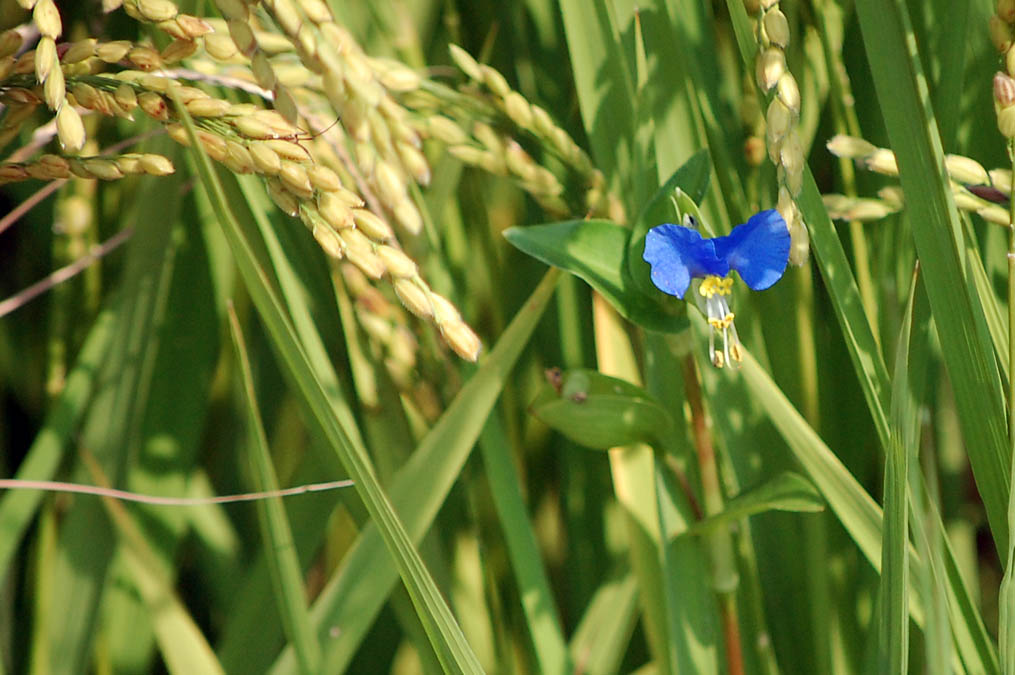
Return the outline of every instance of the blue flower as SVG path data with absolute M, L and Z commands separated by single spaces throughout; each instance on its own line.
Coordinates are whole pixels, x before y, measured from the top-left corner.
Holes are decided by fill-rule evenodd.
M 713 329 L 710 339 L 709 351 L 714 365 L 721 367 L 726 363 L 741 361 L 740 345 L 727 299 L 731 294 L 732 278 L 726 278 L 731 270 L 736 270 L 745 283 L 753 290 L 766 290 L 781 278 L 787 264 L 790 247 L 790 235 L 784 219 L 774 210 L 766 210 L 752 216 L 747 223 L 736 226 L 729 235 L 704 239 L 696 229 L 672 224 L 664 224 L 654 227 L 647 233 L 643 257 L 651 266 L 651 278 L 654 285 L 664 292 L 683 299 L 693 279 L 702 279 L 697 292 L 705 299 L 707 320 Z M 723 340 L 723 351 L 715 350 L 714 337 L 721 332 Z

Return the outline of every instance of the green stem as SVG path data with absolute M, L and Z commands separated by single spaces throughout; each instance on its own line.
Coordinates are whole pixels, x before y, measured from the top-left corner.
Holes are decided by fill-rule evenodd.
M 712 583 L 718 597 L 727 664 L 727 674 L 732 675 L 741 675 L 743 671 L 743 659 L 740 641 L 736 594 L 739 578 L 737 570 L 732 538 L 728 529 L 721 528 L 707 536 L 709 553 L 712 565 Z M 704 511 L 706 516 L 720 513 L 724 507 L 712 437 L 709 432 L 696 365 L 693 356 L 689 355 L 683 358 L 682 365 L 686 395 L 691 414 L 693 443 L 697 454 L 702 490 Z
M 1012 614 L 1015 609 L 1015 590 L 1012 586 L 1012 573 L 1015 560 L 1015 538 L 1009 537 L 1006 559 L 1005 571 L 999 591 L 999 652 L 1001 671 L 1007 675 L 1015 674 L 1015 627 Z M 1010 218 L 1007 258 L 1008 274 L 1008 338 L 1009 364 L 1015 356 L 1015 197 L 1009 200 Z M 1007 392 L 1009 451 L 1015 455 L 1015 386 L 1009 380 Z M 1015 488 L 1009 491 L 1007 517 L 1009 533 L 1015 528 Z M 1015 139 L 1008 142 L 1008 151 L 1015 173 Z M 1012 462 L 1010 481 L 1015 479 L 1015 462 Z

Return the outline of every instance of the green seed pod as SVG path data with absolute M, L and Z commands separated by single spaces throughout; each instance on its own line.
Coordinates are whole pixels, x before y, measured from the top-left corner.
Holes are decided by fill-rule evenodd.
M 333 229 L 338 230 L 353 226 L 353 217 L 352 212 L 348 206 L 333 192 L 323 192 L 318 195 L 317 199 L 318 209 L 321 216 Z
M 459 68 L 472 80 L 481 81 L 483 76 L 480 66 L 470 54 L 460 47 L 454 44 L 450 44 L 449 51 L 452 59 Z
M 998 129 L 1005 138 L 1011 139 L 1015 138 L 1015 106 L 1011 106 L 998 111 Z
M 143 46 L 131 48 L 127 54 L 128 60 L 141 69 L 145 71 L 149 71 L 162 68 L 163 63 L 159 52 L 151 48 Z
M 54 4 L 53 0 L 39 0 L 35 4 L 33 12 L 33 20 L 40 32 L 42 36 L 54 40 L 60 36 L 62 32 L 62 24 L 59 12 Z
M 416 235 L 422 231 L 423 225 L 422 217 L 418 209 L 413 201 L 406 197 L 395 204 L 392 213 L 396 222 L 409 234 Z
M 216 32 L 204 36 L 204 44 L 206 53 L 215 60 L 224 61 L 231 59 L 239 54 L 236 45 L 231 36 Z
M 945 155 L 945 166 L 951 178 L 957 182 L 969 185 L 985 185 L 990 183 L 990 178 L 986 170 L 979 163 L 972 159 L 967 157 L 956 155 Z
M 991 41 L 999 53 L 1004 53 L 1012 46 L 1013 26 L 1005 21 L 995 14 L 990 16 L 989 21 L 989 33 Z
M 132 45 L 129 41 L 116 41 L 112 42 L 98 44 L 96 48 L 96 56 L 105 63 L 116 63 L 124 59 L 131 49 Z
M 325 253 L 337 261 L 343 259 L 343 243 L 336 233 L 332 230 L 326 227 L 318 226 L 313 226 L 312 233 L 315 239 Z
M 1003 192 L 1009 194 L 1012 192 L 1012 171 L 1009 169 L 994 169 L 989 172 L 991 183 L 994 187 Z
M 880 148 L 865 159 L 865 164 L 869 170 L 885 175 L 894 176 L 898 176 L 898 168 L 895 156 L 893 152 L 889 150 Z
M 138 105 L 146 114 L 155 119 L 166 122 L 169 118 L 168 106 L 162 96 L 157 93 L 150 91 L 146 91 L 137 96 Z
M 274 202 L 282 211 L 291 216 L 296 216 L 299 212 L 299 202 L 292 194 L 287 191 L 277 179 L 267 179 L 266 184 L 269 195 Z
M 756 78 L 759 86 L 766 94 L 776 85 L 783 74 L 787 70 L 784 53 L 779 49 L 774 47 L 770 47 L 759 54 L 756 61 Z
M 519 92 L 511 91 L 504 98 L 504 105 L 505 111 L 508 116 L 515 124 L 524 129 L 531 129 L 533 125 L 533 115 L 531 107 L 524 97 Z
M 479 66 L 483 82 L 493 93 L 502 98 L 512 91 L 506 80 L 500 72 L 489 66 L 484 64 Z
M 779 79 L 777 84 L 776 95 L 790 111 L 796 119 L 800 113 L 800 94 L 798 86 L 794 77 L 787 70 Z
M 146 173 L 150 175 L 161 176 L 173 174 L 175 172 L 175 168 L 169 159 L 161 155 L 150 153 L 144 153 L 139 160 L 139 167 Z
M 0 57 L 7 57 L 16 54 L 22 43 L 22 38 L 20 34 L 17 30 L 11 29 L 0 33 Z
M 257 47 L 257 42 L 253 32 L 249 24 L 244 20 L 235 19 L 228 22 L 229 33 L 233 40 L 239 52 L 248 57 L 252 55 Z
M 400 301 L 406 308 L 416 316 L 423 319 L 428 319 L 432 317 L 432 306 L 429 300 L 429 289 L 423 281 L 417 277 L 413 279 L 395 279 L 392 283 L 393 290 Z
M 185 105 L 186 109 L 192 116 L 210 118 L 220 117 L 231 111 L 231 104 L 223 100 L 211 98 L 199 98 L 188 101 Z
M 481 341 L 468 325 L 461 321 L 456 321 L 440 325 L 440 332 L 446 343 L 462 358 L 475 363 L 481 350 Z
M 771 43 L 781 48 L 785 48 L 788 45 L 790 37 L 788 22 L 784 14 L 777 8 L 766 13 L 763 18 L 762 23 L 765 33 Z
M 256 170 L 260 173 L 271 176 L 277 175 L 281 169 L 281 160 L 278 154 L 273 151 L 266 143 L 260 142 L 253 142 L 248 145 L 248 149 L 252 158 Z
M 72 106 L 66 103 L 61 106 L 56 118 L 57 134 L 64 152 L 75 153 L 81 150 L 85 141 L 85 130 L 80 116 Z
M 418 268 L 415 262 L 407 256 L 404 252 L 389 245 L 379 245 L 375 252 L 385 266 L 389 274 L 393 278 L 412 278 L 418 275 Z
M 124 174 L 115 161 L 110 160 L 93 158 L 82 160 L 83 168 L 92 176 L 104 180 L 117 180 L 123 178 Z
M 355 208 L 351 212 L 356 227 L 362 231 L 367 237 L 376 242 L 385 242 L 394 239 L 394 233 L 390 226 L 382 219 L 375 214 L 365 209 Z
M 186 14 L 178 14 L 174 20 L 181 29 L 183 34 L 182 39 L 193 39 L 211 33 L 213 29 L 210 23 L 198 17 Z
M 992 205 L 978 208 L 975 212 L 979 215 L 987 222 L 1004 226 L 1010 226 L 1011 222 L 1010 214 L 1008 210 L 996 205 Z
M 313 188 L 311 184 L 306 170 L 299 163 L 288 161 L 284 161 L 279 172 L 279 178 L 287 189 L 298 197 L 308 199 L 313 196 Z
M 267 90 L 273 90 L 277 84 L 277 80 L 267 55 L 262 50 L 257 50 L 251 57 L 251 68 L 256 80 L 261 87 Z
M 93 38 L 72 42 L 65 52 L 62 61 L 65 64 L 71 64 L 78 63 L 94 56 L 97 40 Z
M 346 245 L 345 252 L 347 259 L 355 265 L 367 276 L 374 279 L 380 279 L 386 271 L 384 264 L 374 252 L 372 243 L 357 228 L 348 228 L 338 231 L 338 235 Z
M 197 51 L 198 47 L 196 41 L 189 39 L 176 39 L 164 48 L 160 54 L 160 56 L 165 63 L 175 63 L 191 56 Z
M 43 86 L 44 99 L 51 110 L 56 110 L 64 101 L 66 93 L 63 71 L 59 68 L 55 68 L 50 73 Z
M 863 139 L 842 134 L 838 134 L 831 139 L 826 143 L 826 148 L 835 156 L 844 158 L 853 159 L 864 158 L 874 153 L 877 149 L 877 147 Z
M 997 0 L 996 13 L 1003 21 L 1010 24 L 1015 22 L 1015 0 Z
M 179 10 L 175 4 L 169 0 L 136 0 L 137 9 L 144 20 L 157 23 L 158 22 L 171 20 L 177 16 Z
M 223 163 L 232 171 L 239 174 L 248 174 L 254 172 L 255 166 L 251 155 L 245 147 L 236 141 L 226 140 L 226 147 L 227 153 Z
M 307 170 L 307 174 L 312 185 L 319 190 L 326 191 L 336 191 L 342 189 L 342 183 L 338 176 L 334 171 L 327 167 L 316 163 Z
M 57 55 L 54 39 L 45 35 L 39 41 L 34 54 L 34 68 L 38 82 L 44 82 L 54 67 L 59 67 L 59 62 Z

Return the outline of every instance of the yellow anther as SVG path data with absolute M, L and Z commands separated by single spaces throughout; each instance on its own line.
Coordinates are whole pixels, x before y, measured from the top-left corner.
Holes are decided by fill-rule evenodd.
M 718 368 L 723 368 L 725 361 L 723 352 L 719 350 L 715 350 L 713 353 L 713 365 Z
M 733 342 L 730 346 L 730 354 L 731 360 L 738 362 L 742 362 L 742 355 L 739 343 Z

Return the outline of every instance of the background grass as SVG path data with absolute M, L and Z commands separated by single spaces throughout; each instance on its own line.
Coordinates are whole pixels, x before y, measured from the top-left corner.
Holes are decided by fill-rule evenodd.
M 590 672 L 999 672 L 1013 640 L 998 623 L 1001 579 L 1009 553 L 1011 444 L 1009 432 L 1006 231 L 958 208 L 943 156 L 960 153 L 990 168 L 1010 166 L 990 95 L 998 59 L 987 32 L 991 2 L 781 2 L 792 33 L 786 59 L 801 89 L 805 173 L 799 205 L 812 240 L 810 260 L 768 291 L 753 294 L 737 281 L 733 306 L 747 354 L 741 369 L 714 369 L 706 355 L 707 329 L 698 312 L 645 290 L 628 273 L 640 257 L 627 241 L 668 214 L 676 185 L 697 199 L 703 219 L 720 234 L 776 200 L 776 171 L 744 150 L 763 130 L 764 99 L 753 82 L 757 37 L 742 0 L 455 2 L 382 0 L 329 4 L 369 55 L 398 59 L 445 86 L 464 81 L 447 53 L 452 42 L 500 71 L 527 102 L 540 105 L 587 151 L 617 202 L 609 213 L 550 214 L 513 182 L 460 162 L 435 140 L 425 145 L 435 178 L 417 197 L 427 228 L 409 249 L 433 287 L 455 301 L 485 344 L 476 366 L 453 357 L 429 324 L 409 319 L 420 354 L 409 387 L 391 379 L 351 287 L 302 226 L 274 206 L 255 177 L 236 176 L 157 134 L 141 147 L 173 158 L 176 174 L 111 182 L 70 181 L 0 234 L 0 296 L 9 297 L 127 227 L 129 244 L 0 321 L 0 468 L 6 477 L 115 485 L 146 494 L 205 496 L 352 477 L 355 488 L 258 504 L 163 507 L 105 502 L 95 497 L 10 490 L 0 495 L 0 667 L 7 672 Z M 166 40 L 120 11 L 93 17 L 87 3 L 61 3 L 65 36 Z M 829 192 L 874 197 L 880 187 L 902 184 L 905 209 L 873 222 L 832 222 L 821 197 Z M 875 175 L 832 157 L 823 143 L 844 131 L 896 152 L 900 177 Z M 100 147 L 158 126 L 138 114 L 136 121 L 87 119 Z M 579 422 L 582 405 L 593 406 L 617 447 L 581 448 Z M 544 139 L 525 137 L 526 147 L 545 167 L 569 176 Z M 40 186 L 33 181 L 0 187 L 4 213 Z M 539 419 L 539 395 L 563 405 L 553 431 Z M 29 20 L 14 2 L 0 3 L 2 28 Z M 2 153 L 23 146 L 46 117 L 41 110 Z M 213 4 L 179 2 L 181 10 L 214 17 Z M 642 388 L 619 392 L 590 369 Z M 666 413 L 639 427 L 641 404 Z M 69 235 L 68 217 L 83 213 L 87 226 Z M 543 371 L 564 369 L 556 390 Z

